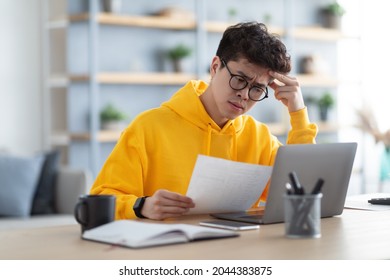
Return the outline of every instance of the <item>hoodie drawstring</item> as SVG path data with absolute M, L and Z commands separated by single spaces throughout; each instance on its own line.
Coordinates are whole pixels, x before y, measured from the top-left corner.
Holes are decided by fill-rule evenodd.
M 237 134 L 235 129 L 233 125 L 231 123 L 230 128 L 231 131 L 232 129 L 233 144 L 233 148 L 232 152 L 233 160 L 236 161 L 237 161 Z
M 212 129 L 210 122 L 208 125 L 207 133 L 207 137 L 206 142 L 207 140 L 206 147 L 206 155 L 209 156 L 210 156 L 211 143 L 211 139 Z

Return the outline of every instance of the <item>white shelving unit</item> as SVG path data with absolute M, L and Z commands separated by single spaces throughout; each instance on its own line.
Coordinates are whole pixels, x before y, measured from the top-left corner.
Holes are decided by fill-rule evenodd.
M 44 95 L 43 101 L 44 115 L 43 121 L 44 135 L 44 145 L 45 149 L 55 148 L 63 150 L 62 157 L 62 162 L 67 163 L 67 148 L 69 144 L 66 120 L 66 94 L 69 83 L 66 66 L 66 45 L 67 39 L 66 34 L 66 30 L 68 26 L 68 19 L 66 15 L 66 0 L 51 1 L 47 0 L 41 0 L 42 22 L 41 21 L 42 31 L 42 53 L 44 54 L 42 58 L 43 87 Z
M 48 100 L 58 94 L 66 107 L 64 120 L 57 122 L 61 125 L 46 124 L 48 131 L 49 146 L 58 145 L 65 147 L 69 156 L 68 160 L 71 165 L 85 165 L 96 175 L 110 148 L 107 146 L 102 154 L 102 145 L 111 145 L 111 148 L 119 137 L 121 131 L 103 131 L 99 129 L 99 110 L 104 100 L 112 98 L 121 103 L 119 95 L 134 101 L 142 97 L 144 92 L 154 91 L 154 96 L 158 96 L 158 91 L 173 93 L 173 88 L 178 88 L 189 80 L 208 77 L 203 63 L 209 63 L 206 58 L 209 50 L 212 36 L 221 36 L 223 31 L 232 23 L 208 17 L 207 0 L 192 0 L 195 19 L 181 20 L 147 14 L 135 13 L 125 10 L 120 15 L 100 12 L 99 2 L 92 0 L 76 3 L 77 12 L 69 11 L 68 15 L 52 20 L 49 16 L 45 17 L 45 30 L 49 38 L 54 29 L 64 30 L 66 50 L 63 57 L 68 57 L 63 72 L 52 72 L 49 66 L 45 71 L 46 85 Z M 165 70 L 135 69 L 121 70 L 106 56 L 108 51 L 112 57 L 117 55 L 115 46 L 122 44 L 130 46 L 124 54 L 131 52 L 129 36 L 134 30 L 134 40 L 151 40 L 148 34 L 158 36 L 162 32 L 167 32 L 166 42 L 180 37 L 192 38 L 196 47 L 192 68 L 184 73 L 175 73 Z M 322 28 L 316 23 L 296 26 L 294 16 L 290 16 L 286 21 L 268 24 L 269 30 L 280 35 L 287 43 L 294 60 L 299 55 L 295 49 L 298 44 L 308 44 L 315 43 L 334 47 L 338 41 L 348 37 L 340 31 Z M 337 88 L 341 82 L 336 75 L 307 75 L 296 73 L 305 95 L 306 89 L 321 88 Z M 280 108 L 279 118 L 268 122 L 275 135 L 286 135 L 289 125 Z M 319 122 L 320 133 L 335 133 L 341 128 L 336 122 L 325 123 Z M 53 107 L 52 101 L 45 101 L 52 110 L 49 118 L 54 120 L 53 111 L 65 112 L 63 108 Z M 288 8 L 292 6 L 294 0 L 279 0 L 279 4 Z M 145 55 L 143 49 L 136 59 L 146 60 L 154 54 Z M 50 53 L 50 39 L 46 38 L 46 53 Z M 42 0 L 47 8 L 51 1 Z M 51 65 L 51 56 L 44 65 Z M 131 87 L 131 93 L 126 92 L 125 87 Z M 313 1 L 320 6 L 324 1 Z M 74 66 L 75 62 L 82 64 L 82 67 Z M 120 59 L 114 58 L 111 60 L 121 63 Z M 108 45 L 105 41 L 116 39 Z M 111 94 L 107 92 L 109 87 L 113 89 Z M 153 2 L 148 2 L 149 5 L 159 5 Z M 84 157 L 84 159 L 72 158 L 76 156 Z M 258 1 L 260 6 L 266 2 Z M 135 57 L 127 56 L 124 60 Z M 168 97 L 167 93 L 161 98 Z M 134 1 L 133 7 L 138 4 Z M 101 66 L 105 63 L 110 66 Z

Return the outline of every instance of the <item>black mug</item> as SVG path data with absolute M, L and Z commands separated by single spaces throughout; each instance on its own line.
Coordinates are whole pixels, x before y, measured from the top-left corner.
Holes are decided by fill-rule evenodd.
M 84 195 L 79 197 L 79 200 L 75 207 L 74 214 L 76 220 L 81 226 L 83 232 L 86 230 L 114 221 L 115 217 L 115 207 L 116 197 L 112 195 Z

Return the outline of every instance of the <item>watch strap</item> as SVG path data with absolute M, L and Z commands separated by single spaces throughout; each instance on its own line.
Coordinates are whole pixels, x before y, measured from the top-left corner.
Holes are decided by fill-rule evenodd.
M 148 196 L 143 196 L 145 197 L 141 197 L 137 198 L 136 202 L 134 203 L 133 210 L 135 214 L 138 218 L 147 218 L 141 214 L 141 211 L 145 202 L 145 201 Z

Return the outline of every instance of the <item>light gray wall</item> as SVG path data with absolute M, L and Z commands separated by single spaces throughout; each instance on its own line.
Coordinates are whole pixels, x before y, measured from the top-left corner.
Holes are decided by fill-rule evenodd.
M 42 149 L 42 106 L 41 73 L 41 37 L 40 14 L 40 0 L 0 0 L 0 116 L 0 149 L 25 154 L 33 153 Z

